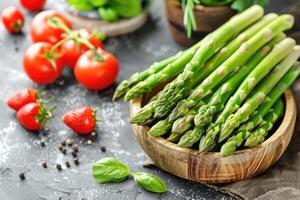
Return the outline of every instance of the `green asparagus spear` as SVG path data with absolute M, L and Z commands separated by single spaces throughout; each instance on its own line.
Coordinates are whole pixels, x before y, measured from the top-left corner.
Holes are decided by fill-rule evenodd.
M 130 123 L 135 124 L 139 124 L 144 125 L 149 123 L 147 122 L 151 122 L 153 118 L 152 118 L 154 114 L 154 108 L 155 102 L 157 99 L 160 92 L 159 93 L 153 96 L 150 100 L 148 104 L 147 104 L 131 117 L 130 122 Z
M 177 75 L 184 70 L 185 65 L 192 59 L 194 55 L 198 48 L 202 45 L 203 41 L 200 41 L 192 48 L 186 51 L 178 58 L 174 61 L 175 62 L 170 63 L 158 73 L 153 74 L 144 80 L 140 82 L 133 87 L 126 93 L 125 97 L 125 101 L 128 101 L 141 96 L 146 93 L 149 92 L 155 87 L 169 80 Z
M 134 74 L 127 80 L 122 81 L 116 89 L 113 96 L 113 101 L 116 101 L 123 97 L 130 89 L 138 83 L 144 80 L 153 74 L 157 73 L 171 63 L 172 63 L 180 57 L 181 57 L 184 52 L 181 51 L 175 55 L 163 60 L 159 62 L 156 62 L 153 64 L 147 69 L 139 73 L 136 73 Z
M 274 107 L 272 112 L 268 113 L 264 118 L 264 122 L 260 125 L 260 127 L 253 132 L 247 139 L 244 145 L 244 146 L 248 147 L 252 147 L 262 143 L 264 141 L 267 134 L 269 130 L 271 130 L 278 119 L 282 116 L 284 109 L 284 105 L 281 99 L 280 98 L 278 105 L 276 104 L 275 103 L 276 107 Z
M 202 136 L 205 132 L 205 128 L 201 127 L 196 127 L 192 130 L 190 130 L 183 134 L 183 135 L 180 139 L 177 145 L 181 147 L 192 147 L 196 142 L 200 140 Z
M 151 127 L 151 128 L 148 133 L 149 134 L 156 137 L 164 135 L 170 131 L 172 127 L 173 121 L 170 120 L 168 116 L 166 119 L 161 120 Z M 210 97 L 208 94 L 207 98 L 203 99 L 203 101 L 198 102 L 198 107 L 205 105 L 208 101 Z
M 247 144 L 247 140 L 249 145 L 259 142 L 264 140 L 265 133 L 272 128 L 273 125 L 280 116 L 282 114 L 284 106 L 283 103 L 282 99 L 278 99 L 273 108 L 268 112 L 264 118 L 265 121 L 262 124 L 257 130 L 260 130 L 257 132 L 256 130 L 252 135 L 249 130 L 244 130 L 240 131 L 234 136 L 228 139 L 226 143 L 222 145 L 220 152 L 223 157 L 229 156 L 230 155 L 235 151 L 237 147 L 241 146 L 245 140 L 246 137 L 247 139 L 245 144 Z M 251 139 L 248 141 L 249 137 Z M 256 135 L 253 137 L 251 136 Z
M 201 151 L 210 151 L 216 146 L 217 142 L 216 140 L 221 129 L 222 124 L 223 124 L 228 116 L 236 110 L 237 110 L 242 103 L 254 88 L 260 80 L 262 80 L 278 62 L 284 58 L 287 54 L 291 52 L 294 45 L 295 45 L 295 41 L 289 38 L 282 41 L 276 45 L 272 50 L 254 69 L 241 84 L 238 89 L 235 93 L 229 100 L 226 104 L 225 108 L 219 115 L 217 119 L 214 123 L 209 126 L 207 131 L 206 136 L 201 138 L 199 149 Z
M 172 82 L 167 85 L 164 89 L 159 97 L 155 107 L 155 118 L 161 118 L 167 116 L 173 107 L 182 99 L 188 94 L 195 84 L 197 84 L 199 79 L 202 80 L 198 77 L 202 70 L 205 66 L 206 62 L 219 50 L 228 42 L 244 29 L 256 21 L 261 17 L 263 13 L 263 9 L 259 6 L 253 6 L 244 12 L 234 17 L 222 26 L 208 36 L 203 39 L 203 42 L 193 58 L 187 65 L 182 73 Z
M 247 121 L 247 122 L 240 126 L 239 131 L 238 129 L 237 134 L 229 138 L 225 144 L 223 145 L 221 150 L 223 155 L 227 156 L 233 153 L 251 134 L 250 132 L 255 128 L 261 123 L 263 122 L 263 118 L 269 110 L 273 107 L 277 107 L 278 106 L 273 104 L 280 98 L 280 97 L 292 84 L 297 78 L 299 76 L 300 72 L 300 64 L 296 63 L 280 81 L 272 90 L 268 95 L 267 99 L 266 97 L 266 102 L 259 106 L 259 107 L 255 113 L 255 114 L 251 116 L 251 119 Z
M 282 15 L 269 24 L 263 29 L 256 34 L 247 41 L 229 58 L 220 66 L 205 79 L 200 85 L 196 87 L 188 98 L 183 100 L 178 103 L 176 107 L 171 113 L 172 118 L 177 117 L 182 115 L 182 112 L 188 108 L 192 107 L 196 104 L 194 103 L 199 101 L 207 91 L 213 90 L 218 84 L 229 76 L 233 72 L 238 69 L 242 66 L 263 46 L 272 39 L 276 35 L 283 31 L 292 27 L 293 23 L 293 17 L 290 15 Z M 160 102 L 161 97 L 164 93 L 162 92 L 158 99 L 157 104 Z M 157 107 L 156 105 L 155 114 L 155 118 L 157 111 Z
M 272 89 L 295 63 L 298 59 L 300 55 L 300 46 L 296 46 L 292 52 L 274 68 L 270 75 L 260 84 L 253 95 L 245 102 L 243 106 L 236 111 L 236 113 L 232 114 L 228 117 L 223 125 L 219 138 L 219 142 L 221 142 L 228 138 L 235 128 L 239 127 L 242 122 L 246 121 L 249 117 L 256 109 L 265 99 L 267 95 Z M 258 81 L 255 78 L 254 81 Z
M 194 119 L 195 127 L 204 127 L 208 125 L 212 122 L 214 115 L 219 112 L 223 109 L 227 101 L 231 96 L 237 89 L 246 76 L 256 67 L 271 50 L 275 44 L 279 42 L 286 37 L 284 33 L 278 35 L 259 51 L 248 61 L 244 67 L 243 67 L 227 81 L 215 92 L 211 100 L 208 104 L 203 106 L 199 108 L 198 112 Z

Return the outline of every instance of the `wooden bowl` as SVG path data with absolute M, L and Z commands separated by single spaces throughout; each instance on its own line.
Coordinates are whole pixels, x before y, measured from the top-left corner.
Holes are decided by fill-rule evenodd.
M 184 27 L 183 21 L 183 17 L 184 13 L 179 2 L 172 0 L 165 0 L 166 13 L 168 20 L 169 28 L 171 33 L 176 41 L 181 44 L 185 46 L 189 46 L 193 44 L 201 39 L 209 33 L 213 31 L 223 24 L 236 14 L 236 12 L 232 10 L 229 6 L 215 6 L 211 7 L 199 5 L 195 6 L 194 12 L 196 20 L 197 26 L 197 30 L 193 32 L 191 39 L 186 37 L 186 31 Z
M 134 131 L 139 143 L 148 156 L 150 157 L 157 166 L 166 171 L 177 176 L 190 180 L 198 182 L 217 183 L 227 183 L 242 180 L 259 174 L 268 168 L 278 160 L 286 149 L 292 136 L 296 120 L 296 105 L 293 95 L 290 90 L 285 92 L 285 113 L 281 123 L 276 131 L 264 142 L 262 144 L 255 147 L 237 151 L 233 154 L 227 157 L 221 157 L 220 153 L 214 152 L 201 153 L 195 150 L 179 147 L 175 144 L 168 141 L 161 137 L 153 137 L 148 134 L 147 133 L 150 127 L 133 124 Z M 147 94 L 144 98 L 136 99 L 131 102 L 130 107 L 131 115 L 137 112 L 141 107 L 153 94 Z

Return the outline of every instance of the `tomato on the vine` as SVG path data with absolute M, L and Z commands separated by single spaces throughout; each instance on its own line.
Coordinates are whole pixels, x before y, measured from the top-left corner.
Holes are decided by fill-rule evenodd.
M 31 12 L 36 11 L 38 11 L 42 10 L 46 2 L 46 0 L 20 0 L 21 5 L 26 9 Z
M 119 67 L 117 59 L 111 54 L 106 51 L 97 48 L 97 54 L 92 50 L 87 51 L 79 57 L 74 69 L 75 76 L 78 81 L 87 88 L 96 91 L 104 89 L 111 85 L 116 80 L 118 73 Z
M 64 64 L 73 69 L 76 63 L 76 62 L 81 55 L 82 54 L 89 49 L 86 45 L 82 44 L 81 45 L 78 41 L 71 39 L 73 40 L 69 40 L 62 44 L 61 49 L 60 47 L 61 56 L 63 64 Z M 87 29 L 80 29 L 76 31 L 75 30 L 74 34 L 78 34 L 78 38 L 84 39 L 88 41 L 96 48 L 103 48 L 103 45 L 101 41 Z
M 4 9 L 1 14 L 2 21 L 6 28 L 8 32 L 14 33 L 18 33 L 21 32 L 24 25 L 25 18 L 24 16 L 19 9 L 13 6 L 11 6 Z
M 40 42 L 32 45 L 28 48 L 24 55 L 23 62 L 23 67 L 26 73 L 31 80 L 38 84 L 48 84 L 54 82 L 60 75 L 62 71 L 63 67 L 58 50 L 56 48 L 52 53 L 52 49 L 53 45 L 44 42 Z
M 63 39 L 63 35 L 65 32 L 64 28 L 65 29 L 70 29 L 72 26 L 70 22 L 63 16 L 57 12 L 52 10 L 48 10 L 50 11 L 45 11 L 41 12 L 34 17 L 31 23 L 30 28 L 31 37 L 33 42 L 47 42 L 51 44 L 54 44 Z M 52 25 L 54 24 L 58 24 L 56 23 L 60 22 L 65 25 L 63 26 L 65 27 L 56 27 Z

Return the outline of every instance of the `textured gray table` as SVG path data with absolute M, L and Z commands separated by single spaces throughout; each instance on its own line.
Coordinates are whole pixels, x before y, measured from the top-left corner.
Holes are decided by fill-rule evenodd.
M 0 26 L 0 131 L 0 200 L 28 200 L 39 199 L 56 200 L 105 199 L 135 199 L 139 200 L 156 199 L 235 199 L 235 198 L 213 187 L 184 180 L 155 168 L 147 169 L 141 166 L 146 157 L 136 140 L 128 121 L 129 111 L 127 102 L 112 103 L 111 98 L 115 85 L 104 91 L 97 93 L 90 92 L 77 84 L 70 71 L 66 70 L 62 78 L 53 85 L 45 87 L 39 87 L 31 82 L 24 74 L 22 68 L 22 54 L 30 44 L 28 28 L 32 15 L 26 13 L 27 20 L 24 35 L 10 35 Z M 152 9 L 152 19 L 141 30 L 129 35 L 107 41 L 106 48 L 117 56 L 121 64 L 120 72 L 118 80 L 120 81 L 137 71 L 144 69 L 154 61 L 176 53 L 180 48 L 170 37 L 163 14 L 163 1 L 153 0 Z M 5 105 L 6 99 L 16 91 L 27 87 L 37 87 L 48 92 L 48 95 L 56 97 L 55 105 L 59 108 L 55 113 L 56 117 L 47 126 L 50 132 L 37 134 L 24 130 L 16 121 L 14 112 Z M 102 185 L 95 182 L 91 175 L 91 169 L 93 162 L 104 157 L 113 155 L 130 166 L 134 170 L 152 172 L 166 181 L 169 188 L 169 192 L 161 195 L 149 193 L 137 186 L 130 180 L 117 184 L 110 184 Z M 90 105 L 97 109 L 102 122 L 97 131 L 99 136 L 93 145 L 86 145 L 86 138 L 76 136 L 60 121 L 60 117 L 66 110 L 83 105 Z M 67 156 L 62 155 L 57 148 L 59 141 L 68 138 L 73 138 L 79 145 L 80 150 L 79 154 L 80 166 L 75 166 L 71 161 L 72 167 L 66 170 L 63 164 L 65 160 L 73 161 L 69 152 Z M 276 11 L 281 11 L 283 2 L 278 0 L 272 2 L 271 7 Z M 17 1 L 0 0 L 0 11 L 6 6 L 13 4 L 17 5 Z M 26 176 L 26 181 L 20 181 L 18 176 L 23 171 Z M 64 169 L 59 173 L 55 167 L 57 163 L 62 164 Z M 46 159 L 49 169 L 43 169 L 40 163 Z M 104 154 L 100 150 L 100 146 L 105 146 L 107 150 Z M 46 141 L 46 147 L 41 147 L 40 141 Z

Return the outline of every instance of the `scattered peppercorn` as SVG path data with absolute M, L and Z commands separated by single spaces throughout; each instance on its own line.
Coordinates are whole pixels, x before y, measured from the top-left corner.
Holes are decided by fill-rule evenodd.
M 74 158 L 77 157 L 77 153 L 74 151 L 71 152 L 71 153 Z
M 71 166 L 69 161 L 65 161 L 65 163 L 66 167 L 70 168 Z
M 60 143 L 58 146 L 59 151 L 62 151 L 64 148 Z
M 47 168 L 47 164 L 44 160 L 44 162 L 42 162 L 42 166 L 43 168 Z
M 61 171 L 62 170 L 62 166 L 59 164 L 56 165 L 57 170 Z
M 73 144 L 73 140 L 72 139 L 68 139 L 67 138 L 66 143 L 68 146 L 72 146 Z
M 79 160 L 76 156 L 73 160 L 75 164 L 75 165 L 79 165 Z
M 91 136 L 94 137 L 97 135 L 95 131 L 93 131 L 92 133 L 91 131 Z
M 43 141 L 41 141 L 40 145 L 43 147 L 47 146 L 45 145 L 47 144 Z
M 89 145 L 93 144 L 93 141 L 92 140 L 88 140 L 87 143 Z
M 105 146 L 101 146 L 100 148 L 101 152 L 106 152 L 106 147 Z
M 74 144 L 72 148 L 73 152 L 77 152 L 76 153 L 80 150 L 79 149 L 77 144 Z
M 66 155 L 67 152 L 66 148 L 63 148 L 61 151 L 62 153 Z
M 19 177 L 21 180 L 25 180 L 26 178 L 24 173 L 20 173 L 19 176 Z
M 66 146 L 66 140 L 63 140 L 59 143 L 63 146 Z

